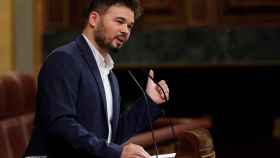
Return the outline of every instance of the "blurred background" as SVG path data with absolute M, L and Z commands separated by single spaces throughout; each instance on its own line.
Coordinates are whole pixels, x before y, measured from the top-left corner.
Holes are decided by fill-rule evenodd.
M 124 48 L 117 54 L 112 55 L 116 63 L 115 71 L 119 78 L 123 102 L 123 109 L 127 108 L 130 104 L 140 93 L 127 73 L 128 68 L 132 70 L 144 86 L 146 79 L 145 73 L 152 67 L 156 72 L 156 79 L 166 79 L 171 89 L 171 101 L 164 107 L 167 116 L 186 117 L 197 117 L 206 116 L 212 118 L 213 126 L 210 130 L 213 137 L 217 157 L 223 158 L 240 157 L 276 157 L 280 154 L 276 152 L 280 147 L 280 117 L 279 90 L 280 54 L 279 50 L 280 36 L 280 0 L 141 0 L 144 10 L 144 14 L 137 23 L 130 40 Z M 81 33 L 83 22 L 83 13 L 90 0 L 0 0 L 0 75 L 11 72 L 22 72 L 32 74 L 36 78 L 39 71 L 47 55 L 55 48 L 72 40 Z

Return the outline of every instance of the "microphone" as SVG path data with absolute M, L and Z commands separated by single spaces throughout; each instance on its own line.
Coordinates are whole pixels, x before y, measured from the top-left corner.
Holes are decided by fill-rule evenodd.
M 151 117 L 150 109 L 149 107 L 150 105 L 148 101 L 146 92 L 144 90 L 140 84 L 130 70 L 128 70 L 128 72 L 131 77 L 136 84 L 139 88 L 143 94 L 144 96 L 145 102 L 147 106 L 146 107 L 148 119 L 152 134 L 153 143 L 156 154 L 156 158 L 158 158 L 159 152 L 158 153 L 158 148 L 155 138 L 153 127 Z
M 175 132 L 174 126 L 171 120 L 167 117 L 166 116 L 165 111 L 163 111 L 163 115 L 167 118 L 169 126 L 170 126 L 173 139 L 175 140 L 172 140 L 176 143 L 174 143 L 175 145 L 175 151 L 177 151 L 177 138 Z M 166 102 L 165 102 L 166 104 L 168 100 L 166 94 L 161 86 L 158 82 L 159 81 L 157 81 L 151 76 L 150 75 L 150 74 L 143 70 L 142 71 L 147 77 L 148 75 L 148 78 L 152 80 L 162 91 L 164 95 L 164 98 Z
M 159 153 L 158 151 L 158 147 L 155 138 L 152 122 L 150 109 L 149 105 L 151 104 L 148 101 L 146 92 L 144 90 L 130 70 L 128 70 L 128 72 L 131 77 L 137 85 L 143 94 L 144 96 L 145 102 L 147 106 L 147 113 L 148 119 L 152 133 L 152 135 L 153 143 L 156 154 L 156 158 L 158 158 Z M 162 91 L 164 95 L 164 98 L 166 102 L 168 101 L 167 97 L 163 89 L 156 80 L 145 71 L 143 69 L 143 71 L 147 77 L 153 81 Z M 166 117 L 171 128 L 171 132 L 174 139 L 175 141 L 177 138 L 175 134 L 174 126 L 171 120 L 167 117 Z M 177 143 L 175 143 L 175 151 L 177 151 Z M 164 111 L 163 115 L 166 116 L 165 112 Z

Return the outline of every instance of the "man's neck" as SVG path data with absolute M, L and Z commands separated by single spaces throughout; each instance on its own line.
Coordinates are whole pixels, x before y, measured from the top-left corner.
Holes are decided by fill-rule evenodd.
M 83 36 L 84 34 L 91 43 L 98 51 L 105 59 L 106 55 L 107 57 L 108 51 L 109 50 L 103 49 L 97 44 L 95 39 L 92 34 L 93 33 L 89 33 L 89 31 L 85 30 L 83 32 Z

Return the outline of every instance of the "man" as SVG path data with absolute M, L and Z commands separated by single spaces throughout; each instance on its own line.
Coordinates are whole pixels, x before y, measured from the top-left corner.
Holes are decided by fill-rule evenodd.
M 128 40 L 136 18 L 138 17 L 139 5 L 138 0 L 92 0 L 90 7 L 86 25 L 81 36 L 70 43 L 56 49 L 46 60 L 40 72 L 38 80 L 38 89 L 36 113 L 34 127 L 31 140 L 26 152 L 24 156 L 47 156 L 47 158 L 59 158 L 66 157 L 85 158 L 89 157 L 112 158 L 130 158 L 134 157 L 147 158 L 151 156 L 139 145 L 125 143 L 130 137 L 147 127 L 148 123 L 146 117 L 146 106 L 144 97 L 139 98 L 133 106 L 126 112 L 120 115 L 120 97 L 118 83 L 116 77 L 112 71 L 113 63 L 110 53 L 122 47 L 124 43 Z M 151 103 L 150 107 L 153 120 L 161 115 L 161 108 L 156 104 L 161 104 L 165 102 L 164 93 L 168 96 L 169 90 L 166 82 L 162 80 L 159 83 L 164 92 L 149 78 L 146 88 L 146 92 Z M 150 77 L 154 73 L 150 70 Z

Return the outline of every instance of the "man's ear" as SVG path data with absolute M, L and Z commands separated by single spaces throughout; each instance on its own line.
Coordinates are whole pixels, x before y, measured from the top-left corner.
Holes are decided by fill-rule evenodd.
M 88 18 L 88 22 L 91 27 L 95 27 L 99 19 L 99 15 L 96 11 L 92 11 L 89 16 Z

